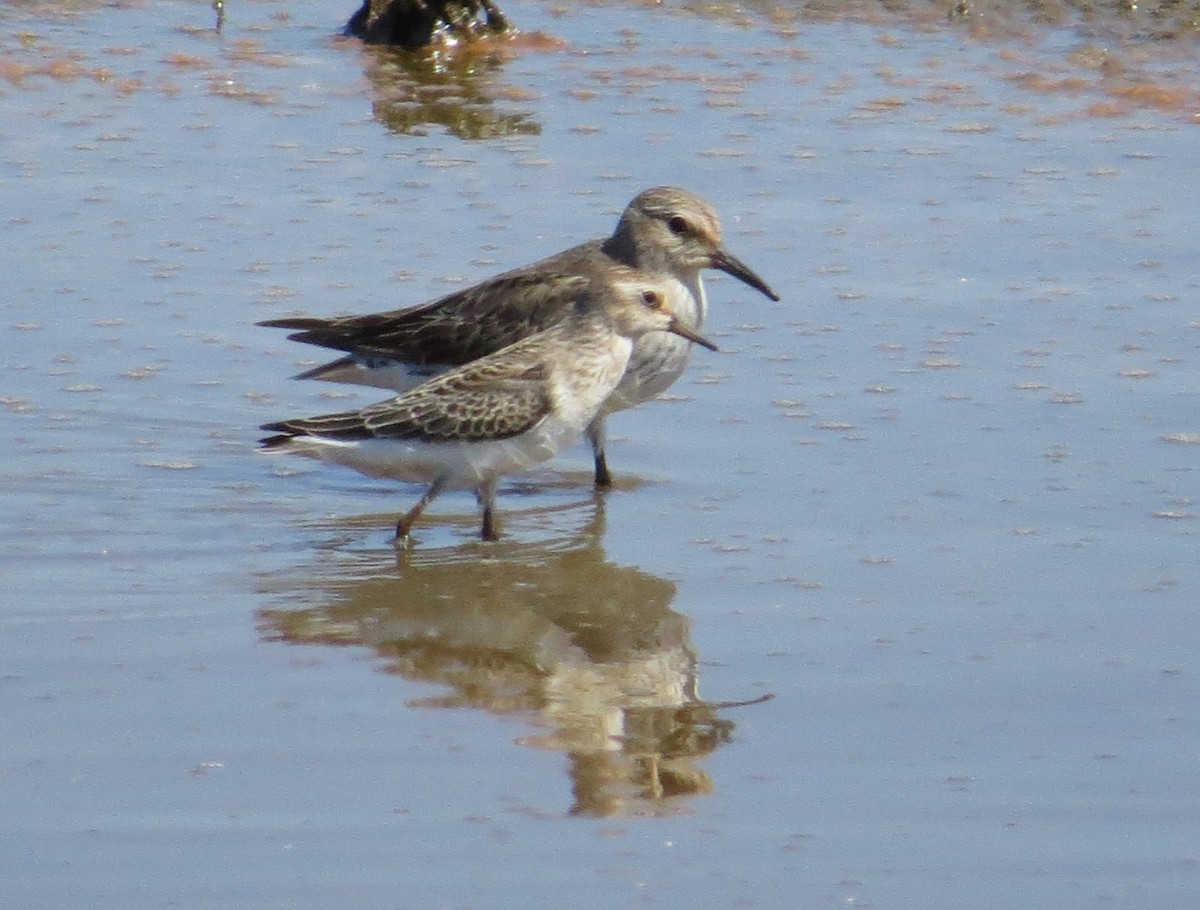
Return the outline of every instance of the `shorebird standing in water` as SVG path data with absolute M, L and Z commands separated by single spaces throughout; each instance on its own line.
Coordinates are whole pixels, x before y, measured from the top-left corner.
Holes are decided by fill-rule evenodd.
M 625 209 L 612 236 L 580 245 L 418 307 L 373 314 L 335 318 L 290 317 L 265 321 L 259 325 L 297 330 L 289 339 L 347 352 L 347 356 L 300 374 L 297 378 L 354 383 L 404 392 L 444 370 L 481 358 L 561 320 L 576 303 L 579 279 L 604 279 L 615 270 L 633 268 L 653 275 L 679 327 L 699 332 L 707 313 L 707 299 L 700 271 L 712 268 L 728 273 L 775 301 L 780 298 L 759 276 L 724 247 L 719 219 L 712 206 L 694 194 L 676 187 L 655 187 L 638 194 Z M 585 428 L 594 452 L 595 484 L 604 487 L 612 483 L 605 452 L 607 414 L 633 406 L 662 393 L 678 379 L 690 358 L 691 344 L 674 334 L 658 331 L 639 336 L 622 379 Z
M 605 281 L 559 275 L 556 280 L 572 290 L 571 311 L 552 326 L 486 356 L 435 377 L 400 396 L 356 411 L 266 424 L 261 429 L 278 434 L 261 440 L 266 452 L 289 452 L 345 465 L 366 474 L 428 485 L 423 497 L 397 522 L 396 539 L 403 542 L 426 506 L 445 489 L 474 488 L 482 513 L 481 538 L 496 540 L 495 493 L 499 478 L 553 457 L 576 440 L 595 419 L 625 375 L 636 343 L 658 333 L 716 350 L 715 346 L 684 324 L 672 307 L 671 287 L 656 276 L 613 267 L 606 270 Z

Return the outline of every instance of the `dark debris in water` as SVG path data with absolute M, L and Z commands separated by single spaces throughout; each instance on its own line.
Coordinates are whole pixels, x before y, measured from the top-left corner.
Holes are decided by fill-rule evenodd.
M 346 28 L 347 34 L 358 37 L 370 44 L 383 44 L 408 49 L 416 49 L 475 38 L 504 35 L 511 31 L 508 20 L 492 0 L 363 0 L 362 6 L 350 19 Z

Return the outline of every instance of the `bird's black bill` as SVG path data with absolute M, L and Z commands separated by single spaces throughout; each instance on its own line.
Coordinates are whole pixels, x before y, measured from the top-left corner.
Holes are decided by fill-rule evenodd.
M 751 287 L 759 291 L 773 301 L 781 300 L 779 295 L 761 278 L 751 269 L 731 253 L 724 250 L 718 250 L 712 257 L 711 266 L 736 278 Z
M 717 345 L 692 330 L 687 328 L 674 319 L 667 330 L 694 343 L 702 346 L 712 351 L 719 351 Z

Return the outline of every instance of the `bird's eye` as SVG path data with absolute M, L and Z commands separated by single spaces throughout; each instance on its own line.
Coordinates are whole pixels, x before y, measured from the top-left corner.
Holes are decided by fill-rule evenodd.
M 653 309 L 657 309 L 661 308 L 663 301 L 662 295 L 653 290 L 644 290 L 641 295 L 643 303 L 649 308 Z
M 668 222 L 669 229 L 677 236 L 684 236 L 690 232 L 690 227 L 687 220 L 683 216 L 675 215 L 670 218 Z

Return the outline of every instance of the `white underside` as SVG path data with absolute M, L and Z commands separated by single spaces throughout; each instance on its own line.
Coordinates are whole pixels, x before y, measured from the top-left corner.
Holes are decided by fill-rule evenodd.
M 412 483 L 431 484 L 440 478 L 447 488 L 477 488 L 485 481 L 523 470 L 555 456 L 579 437 L 582 428 L 550 417 L 529 432 L 504 440 L 439 442 L 381 439 L 342 441 L 310 436 L 296 437 L 270 451 L 297 454 L 349 467 L 368 475 Z
M 336 381 L 394 391 L 402 393 L 416 387 L 441 371 L 423 367 L 418 368 L 396 361 L 368 360 L 355 357 L 353 367 L 347 366 L 328 378 Z

